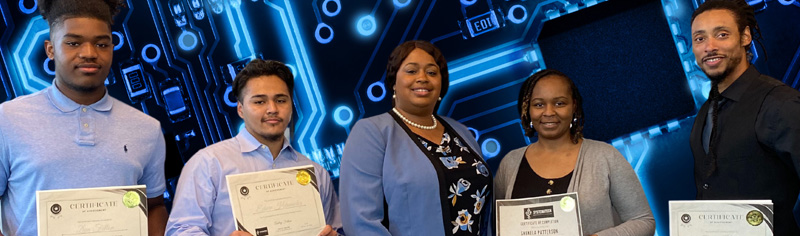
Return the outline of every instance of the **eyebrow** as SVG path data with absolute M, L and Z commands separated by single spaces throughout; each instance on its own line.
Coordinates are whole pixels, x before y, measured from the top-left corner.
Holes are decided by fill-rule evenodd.
M 69 34 L 65 34 L 64 37 L 75 38 L 79 39 L 83 39 L 84 37 L 81 35 L 74 34 L 68 33 Z M 95 36 L 94 39 L 99 40 L 105 39 L 107 40 L 111 40 L 111 36 L 107 35 L 98 35 L 100 36 Z
M 251 99 L 256 98 L 268 98 L 269 96 L 265 94 L 257 94 L 250 97 Z M 279 98 L 290 97 L 289 95 L 280 93 L 282 94 L 277 94 L 272 97 Z
M 408 66 L 406 65 L 412 65 L 419 66 L 419 63 L 413 62 L 411 62 L 404 65 Z M 439 66 L 437 64 L 433 63 L 429 63 L 425 65 L 428 66 L 434 66 L 438 68 Z
M 731 30 L 728 27 L 724 26 L 718 26 L 714 28 L 713 31 L 727 30 Z M 706 32 L 705 30 L 698 30 L 694 32 L 693 31 L 692 35 L 707 33 Z

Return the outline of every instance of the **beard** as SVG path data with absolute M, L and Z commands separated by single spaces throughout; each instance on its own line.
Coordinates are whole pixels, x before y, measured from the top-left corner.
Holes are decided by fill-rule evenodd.
M 729 63 L 726 64 L 723 71 L 718 73 L 712 73 L 708 71 L 705 67 L 701 67 L 702 71 L 706 74 L 710 81 L 714 83 L 720 83 L 731 74 L 735 70 L 736 66 L 740 64 L 743 58 L 740 56 L 732 56 L 734 57 L 729 57 L 730 59 Z M 716 54 L 711 54 L 708 56 L 713 56 Z

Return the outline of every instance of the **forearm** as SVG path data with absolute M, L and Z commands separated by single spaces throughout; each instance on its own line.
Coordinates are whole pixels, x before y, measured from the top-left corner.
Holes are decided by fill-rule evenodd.
M 168 218 L 168 214 L 165 206 L 163 203 L 163 197 L 160 196 L 155 199 L 152 198 L 148 199 L 148 234 L 151 236 L 161 236 L 165 235 L 165 230 Z

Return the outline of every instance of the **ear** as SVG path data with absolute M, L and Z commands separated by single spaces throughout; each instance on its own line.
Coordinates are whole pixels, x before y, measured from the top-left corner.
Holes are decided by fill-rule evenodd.
M 751 44 L 752 42 L 752 37 L 751 32 L 749 26 L 746 26 L 743 32 L 742 31 L 741 42 L 742 46 L 746 46 Z
M 243 106 L 241 101 L 240 101 L 238 102 L 237 103 L 237 112 L 240 117 L 240 118 L 244 119 L 243 110 L 242 112 Z
M 45 48 L 45 51 L 47 56 L 50 60 L 54 60 L 54 54 L 55 56 L 54 49 L 54 44 L 49 40 L 45 40 L 44 44 Z

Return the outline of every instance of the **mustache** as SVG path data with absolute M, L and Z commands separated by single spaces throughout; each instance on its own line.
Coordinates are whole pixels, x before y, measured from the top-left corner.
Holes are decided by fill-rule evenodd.
M 721 54 L 720 54 L 716 52 L 712 52 L 706 55 L 701 59 L 704 61 L 708 59 L 708 58 L 722 56 L 726 56 Z

